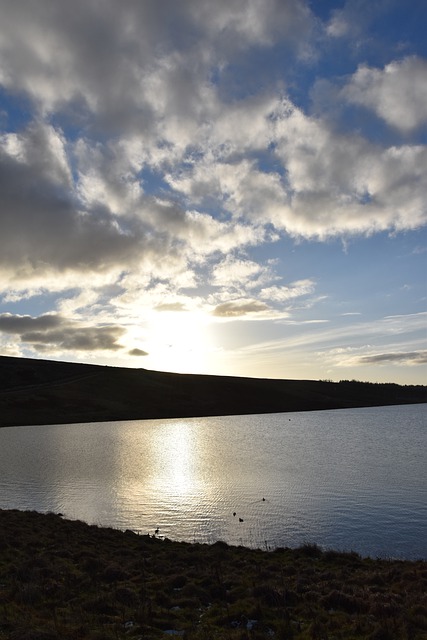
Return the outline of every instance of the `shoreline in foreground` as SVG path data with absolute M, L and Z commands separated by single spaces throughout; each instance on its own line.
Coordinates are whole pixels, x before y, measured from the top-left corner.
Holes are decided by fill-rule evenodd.
M 425 599 L 427 584 L 427 561 L 363 559 L 358 554 L 323 551 L 315 545 L 307 544 L 297 549 L 278 549 L 270 552 L 229 546 L 221 542 L 211 545 L 177 542 L 67 520 L 58 515 L 0 509 L 0 557 L 2 613 L 0 620 L 0 638 L 27 640 L 147 638 L 155 639 L 173 635 L 193 640 L 211 639 L 292 638 L 298 640 L 320 638 L 424 639 L 427 632 L 427 610 Z

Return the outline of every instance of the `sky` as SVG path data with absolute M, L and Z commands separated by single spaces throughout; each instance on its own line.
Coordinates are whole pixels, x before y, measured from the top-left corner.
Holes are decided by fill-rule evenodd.
M 71 3 L 52 0 L 2 0 L 0 7 L 0 351 L 2 355 L 72 361 L 179 372 L 273 378 L 347 380 L 427 384 L 427 56 L 427 2 L 418 0 L 76 0 Z

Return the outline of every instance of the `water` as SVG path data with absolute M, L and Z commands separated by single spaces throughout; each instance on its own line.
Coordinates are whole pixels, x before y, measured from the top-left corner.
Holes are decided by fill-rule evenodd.
M 259 415 L 4 428 L 0 430 L 0 507 L 62 512 L 68 518 L 152 534 L 159 528 L 159 534 L 176 540 L 211 542 L 221 539 L 229 543 L 263 548 L 294 547 L 308 542 L 340 550 L 351 550 L 374 557 L 427 558 L 426 404 L 379 408 Z

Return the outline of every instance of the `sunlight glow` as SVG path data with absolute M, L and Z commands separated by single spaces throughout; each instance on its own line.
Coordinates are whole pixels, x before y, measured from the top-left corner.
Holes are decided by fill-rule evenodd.
M 205 373 L 209 368 L 209 358 L 213 350 L 211 338 L 209 331 L 209 319 L 201 312 L 172 311 L 154 312 L 149 323 L 148 330 L 148 337 L 149 365 L 153 368 L 166 371 L 198 373 Z

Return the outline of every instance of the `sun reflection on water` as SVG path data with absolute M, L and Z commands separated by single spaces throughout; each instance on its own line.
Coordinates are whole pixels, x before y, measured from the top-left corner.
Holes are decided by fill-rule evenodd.
M 159 473 L 155 478 L 155 483 L 160 490 L 166 490 L 168 494 L 181 498 L 196 493 L 200 481 L 196 462 L 197 456 L 197 445 L 194 431 L 184 422 L 179 422 L 166 429 L 162 429 L 155 441 L 154 446 L 156 462 Z
M 348 548 L 372 555 L 386 554 L 426 557 L 424 529 L 426 520 L 424 468 L 425 412 L 417 405 L 411 406 L 334 411 L 294 413 L 290 421 L 287 414 L 119 422 L 2 429 L 0 444 L 0 483 L 2 507 L 59 511 L 67 517 L 171 539 L 204 542 L 223 540 L 231 544 L 266 547 L 298 545 L 311 540 L 331 548 Z M 405 440 L 405 447 L 395 445 Z

